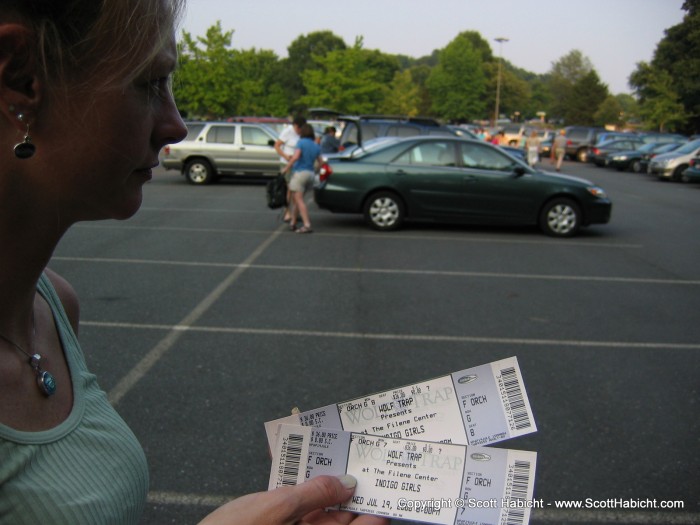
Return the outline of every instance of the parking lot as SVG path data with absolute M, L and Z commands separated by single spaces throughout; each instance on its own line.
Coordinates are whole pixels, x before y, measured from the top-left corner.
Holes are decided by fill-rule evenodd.
M 72 282 L 81 298 L 81 339 L 87 360 L 114 404 L 139 437 L 149 459 L 152 485 L 143 524 L 192 523 L 229 498 L 266 488 L 270 465 L 262 422 L 286 415 L 292 407 L 314 408 L 516 355 L 519 360 L 539 432 L 498 445 L 539 452 L 534 496 L 546 504 L 533 512 L 530 523 L 700 523 L 700 383 L 697 376 L 700 364 L 700 187 L 658 181 L 652 177 L 566 162 L 564 172 L 589 178 L 606 189 L 614 204 L 611 224 L 588 228 L 572 240 L 551 239 L 534 228 L 497 228 L 410 224 L 394 234 L 368 230 L 359 216 L 333 215 L 310 206 L 315 233 L 302 236 L 287 232 L 277 213 L 266 208 L 262 184 L 229 182 L 195 188 L 173 171 L 158 170 L 146 190 L 143 208 L 131 221 L 80 223 L 62 241 L 50 266 Z M 555 508 L 559 501 L 647 500 L 683 502 L 683 509 L 594 507 L 575 510 Z

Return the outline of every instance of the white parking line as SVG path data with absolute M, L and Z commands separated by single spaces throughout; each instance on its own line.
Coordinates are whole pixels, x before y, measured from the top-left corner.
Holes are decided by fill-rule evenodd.
M 181 261 L 139 259 L 105 258 L 68 257 L 55 256 L 53 260 L 76 262 L 158 265 L 165 265 L 222 268 L 234 268 L 243 267 L 253 269 L 318 272 L 374 273 L 381 274 L 445 276 L 450 277 L 527 279 L 565 281 L 602 282 L 637 284 L 693 285 L 700 285 L 700 280 L 691 280 L 612 276 L 559 275 L 551 274 L 530 274 L 486 272 L 390 269 L 372 268 L 357 268 L 318 266 L 258 265 L 252 264 L 246 261 L 240 264 L 232 263 L 210 263 Z
M 184 332 L 193 332 L 293 337 L 309 337 L 400 341 L 419 341 L 519 345 L 523 346 L 596 347 L 627 349 L 647 349 L 700 350 L 700 343 L 637 342 L 619 341 L 572 340 L 550 339 L 501 338 L 495 337 L 451 336 L 428 334 L 403 334 L 344 332 L 335 332 L 325 331 L 259 328 L 209 327 L 205 326 L 152 324 L 91 321 L 81 321 L 81 326 L 87 326 L 136 330 L 161 330 L 180 335 Z
M 178 340 L 182 333 L 182 329 L 190 326 L 206 313 L 209 308 L 238 278 L 249 266 L 252 262 L 256 260 L 284 229 L 281 225 L 277 230 L 268 237 L 254 250 L 242 264 L 236 265 L 234 270 L 217 286 L 177 325 L 178 329 L 171 327 L 170 331 L 126 374 L 108 394 L 108 399 L 113 406 L 117 405 L 120 401 L 148 372 Z
M 639 249 L 644 245 L 627 243 L 596 241 L 586 241 L 580 238 L 570 240 L 549 238 L 543 235 L 536 238 L 512 238 L 488 237 L 481 233 L 471 234 L 467 231 L 460 231 L 451 236 L 435 234 L 435 232 L 423 235 L 401 232 L 396 233 L 382 232 L 375 232 L 367 230 L 359 234 L 363 238 L 376 238 L 384 241 L 395 240 L 426 240 L 438 242 L 444 241 L 451 242 L 474 243 L 534 244 L 561 247 L 588 247 L 622 249 Z M 224 228 L 212 228 L 174 227 L 130 225 L 115 222 L 106 224 L 98 223 L 93 223 L 78 224 L 73 228 L 146 230 L 212 233 L 221 233 L 230 234 L 234 233 L 259 235 L 264 234 L 269 234 L 270 230 L 259 230 Z M 315 230 L 316 237 L 358 237 L 358 233 L 340 233 L 326 232 Z M 277 222 L 276 217 L 271 217 L 271 221 Z

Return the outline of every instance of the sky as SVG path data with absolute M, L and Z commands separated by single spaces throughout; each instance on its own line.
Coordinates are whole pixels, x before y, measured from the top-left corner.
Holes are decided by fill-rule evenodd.
M 416 58 L 431 54 L 433 50 L 443 48 L 462 31 L 476 31 L 490 43 L 495 56 L 501 56 L 515 66 L 537 74 L 547 73 L 554 63 L 573 50 L 578 50 L 591 61 L 601 80 L 613 94 L 630 93 L 628 78 L 640 61 L 650 61 L 666 29 L 681 22 L 685 13 L 681 8 L 683 0 L 353 0 L 344 2 L 329 0 L 190 0 L 181 28 L 194 36 L 202 36 L 219 20 L 224 31 L 233 31 L 232 48 L 273 50 L 280 58 L 287 57 L 287 48 L 297 37 L 317 31 L 330 30 L 351 46 L 360 35 L 365 49 L 376 49 L 389 54 L 401 54 Z M 495 38 L 508 38 L 507 42 L 499 44 Z

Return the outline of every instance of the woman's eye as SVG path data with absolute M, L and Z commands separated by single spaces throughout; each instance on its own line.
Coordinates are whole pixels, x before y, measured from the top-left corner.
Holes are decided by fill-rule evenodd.
M 150 80 L 148 84 L 150 89 L 158 96 L 162 97 L 168 94 L 170 90 L 170 75 L 165 77 L 161 77 Z

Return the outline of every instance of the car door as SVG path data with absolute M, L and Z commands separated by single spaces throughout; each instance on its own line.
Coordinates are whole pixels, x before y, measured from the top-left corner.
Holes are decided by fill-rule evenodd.
M 215 124 L 210 127 L 202 141 L 201 148 L 204 155 L 208 158 L 213 160 L 219 173 L 230 174 L 235 171 L 237 164 L 237 153 L 235 145 L 236 139 L 236 125 L 226 124 L 219 125 Z
M 429 140 L 419 142 L 386 166 L 387 174 L 408 205 L 408 213 L 414 217 L 447 217 L 462 214 L 464 207 L 464 186 L 462 182 L 461 170 L 457 167 L 456 146 L 453 141 L 444 141 Z
M 459 159 L 461 166 L 460 171 L 463 187 L 465 213 L 471 220 L 490 223 L 507 222 L 531 222 L 532 218 L 537 216 L 537 211 L 541 200 L 538 193 L 538 184 L 527 168 L 494 147 L 487 144 L 476 142 L 461 143 Z
M 279 157 L 274 148 L 275 139 L 274 135 L 261 126 L 240 125 L 240 141 L 237 145 L 239 157 L 238 162 L 238 166 L 241 171 L 256 173 L 274 173 L 279 172 L 280 166 Z

